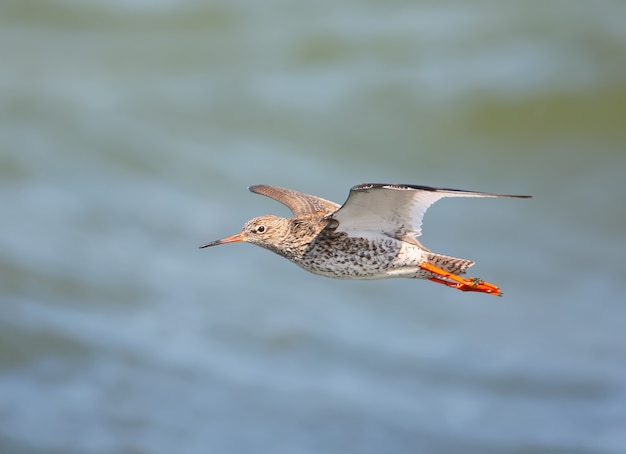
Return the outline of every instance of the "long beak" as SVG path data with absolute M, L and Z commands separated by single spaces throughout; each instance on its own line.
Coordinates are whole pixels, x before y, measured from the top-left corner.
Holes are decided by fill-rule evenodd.
M 236 234 L 226 237 L 222 239 L 207 243 L 200 246 L 200 248 L 204 248 L 223 244 L 239 242 L 245 241 L 242 233 L 241 232 Z

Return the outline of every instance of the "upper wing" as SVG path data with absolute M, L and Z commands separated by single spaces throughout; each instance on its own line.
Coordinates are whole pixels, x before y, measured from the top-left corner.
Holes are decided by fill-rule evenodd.
M 499 197 L 528 198 L 532 196 L 508 195 L 464 191 L 453 189 L 437 188 L 425 186 L 392 184 L 361 184 L 351 188 L 349 196 L 344 205 L 331 217 L 339 221 L 338 231 L 363 230 L 381 232 L 397 238 L 407 235 L 414 237 L 421 235 L 421 227 L 424 214 L 431 205 L 438 200 L 445 197 Z
M 257 185 L 247 188 L 252 192 L 264 195 L 273 199 L 287 206 L 293 213 L 296 217 L 313 214 L 327 215 L 336 211 L 340 205 L 322 198 L 283 188 L 266 185 Z

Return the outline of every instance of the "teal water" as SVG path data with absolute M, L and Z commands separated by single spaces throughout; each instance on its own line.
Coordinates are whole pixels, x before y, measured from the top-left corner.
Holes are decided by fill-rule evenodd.
M 444 4 L 437 2 L 139 2 L 7 0 L 0 7 L 0 453 L 208 453 L 405 453 L 621 453 L 626 451 L 626 308 L 623 295 L 626 218 L 624 187 L 626 168 L 626 6 L 621 2 L 472 2 Z M 425 218 L 423 243 L 439 252 L 477 260 L 472 273 L 502 287 L 504 298 L 461 293 L 424 281 L 342 282 L 311 275 L 269 252 L 244 244 L 198 251 L 199 244 L 237 232 L 245 220 L 260 214 L 288 214 L 284 206 L 245 191 L 252 184 L 282 185 L 342 203 L 350 186 L 363 182 L 398 182 L 534 195 L 533 200 L 445 200 L 432 207 Z

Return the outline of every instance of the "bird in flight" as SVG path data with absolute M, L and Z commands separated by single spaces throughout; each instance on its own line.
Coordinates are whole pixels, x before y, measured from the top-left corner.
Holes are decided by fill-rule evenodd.
M 475 263 L 470 260 L 443 255 L 431 251 L 418 241 L 424 214 L 433 203 L 447 197 L 531 198 L 525 195 L 506 195 L 415 185 L 366 183 L 352 187 L 345 203 L 340 205 L 322 198 L 275 186 L 259 185 L 249 187 L 249 191 L 267 196 L 287 206 L 295 217 L 287 218 L 270 215 L 259 216 L 246 222 L 241 232 L 200 246 L 204 248 L 228 243 L 247 242 L 257 245 L 283 256 L 308 271 L 323 276 L 342 279 L 380 279 L 396 277 L 425 279 L 463 291 L 481 292 L 497 296 L 503 295 L 498 287 L 480 279 L 459 276 Z

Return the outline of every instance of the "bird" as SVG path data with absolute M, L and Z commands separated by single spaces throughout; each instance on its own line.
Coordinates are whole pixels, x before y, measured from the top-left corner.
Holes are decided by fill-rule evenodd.
M 201 249 L 229 243 L 248 242 L 269 250 L 286 258 L 309 272 L 326 277 L 342 279 L 365 279 L 408 278 L 425 279 L 457 290 L 503 296 L 500 287 L 477 278 L 460 276 L 476 262 L 432 252 L 419 241 L 424 214 L 431 205 L 442 198 L 453 197 L 532 198 L 527 195 L 509 195 L 407 184 L 362 183 L 352 187 L 343 205 L 315 196 L 280 187 L 265 185 L 255 185 L 248 188 L 251 192 L 269 197 L 287 206 L 294 213 L 291 218 L 268 215 L 256 217 L 246 222 L 239 233 L 201 245 Z

